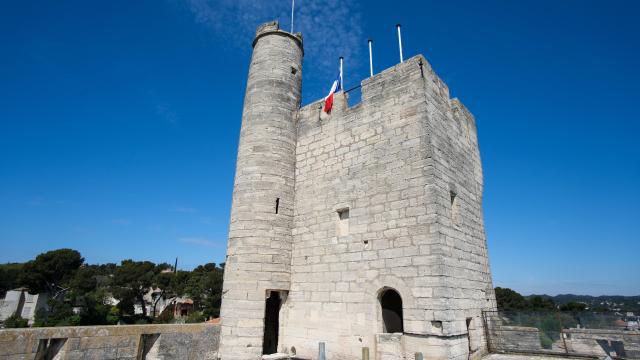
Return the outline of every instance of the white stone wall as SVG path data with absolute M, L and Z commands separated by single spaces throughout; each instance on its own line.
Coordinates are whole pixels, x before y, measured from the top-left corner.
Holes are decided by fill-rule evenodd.
M 484 347 L 480 313 L 482 309 L 495 307 L 487 259 L 481 207 L 482 177 L 474 120 L 457 100 L 449 100 L 448 91 L 420 55 L 362 82 L 362 104 L 349 108 L 344 94 L 338 94 L 332 115 L 326 116 L 320 112 L 320 102 L 302 108 L 298 118 L 298 135 L 296 151 L 296 193 L 294 215 L 291 292 L 283 310 L 281 326 L 283 350 L 295 346 L 299 355 L 310 356 L 316 353 L 318 341 L 326 341 L 328 357 L 337 359 L 357 357 L 364 345 L 375 349 L 375 334 L 383 331 L 377 295 L 386 286 L 397 290 L 403 298 L 404 328 L 406 333 L 452 339 L 448 343 L 457 345 L 444 351 L 449 359 L 468 352 L 466 318 L 472 318 L 472 348 L 480 350 Z M 340 236 L 336 233 L 338 219 L 337 210 L 349 208 L 349 236 Z M 451 190 L 456 193 L 458 210 L 454 222 L 450 200 Z M 409 352 L 420 350 L 420 340 L 411 341 Z M 424 340 L 424 348 L 428 350 L 430 341 Z
M 247 83 L 236 169 L 225 272 L 221 314 L 223 320 L 221 330 L 222 338 L 221 355 L 226 360 L 259 358 L 262 349 L 265 297 L 267 290 L 290 290 L 291 242 L 295 172 L 295 152 L 296 140 L 295 117 L 300 105 L 302 66 L 302 45 L 300 37 L 278 30 L 278 23 L 267 23 L 258 29 Z M 276 214 L 276 202 L 278 198 L 278 210 Z
M 14 290 L 10 290 L 6 292 L 5 297 L 0 303 L 0 321 L 3 321 L 15 314 L 22 315 L 23 307 L 25 296 L 26 291 L 22 289 L 16 289 Z

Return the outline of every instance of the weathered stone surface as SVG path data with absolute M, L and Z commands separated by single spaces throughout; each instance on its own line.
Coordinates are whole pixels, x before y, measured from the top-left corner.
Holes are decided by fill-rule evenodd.
M 260 358 L 262 351 L 263 323 L 266 289 L 290 290 L 290 274 L 296 155 L 296 129 L 295 118 L 300 105 L 303 51 L 301 38 L 278 29 L 278 23 L 268 23 L 258 28 L 248 78 L 243 112 L 232 205 L 224 283 L 224 307 L 221 313 L 223 319 L 221 356 L 226 360 Z
M 157 340 L 154 345 L 158 349 L 144 358 L 149 360 L 160 359 L 166 360 L 199 359 L 217 360 L 219 341 L 219 326 L 204 324 L 187 324 L 183 325 L 135 325 L 113 326 L 65 327 L 53 328 L 10 329 L 0 330 L 0 360 L 21 359 L 31 359 L 35 358 L 39 342 L 48 339 L 65 339 L 56 358 L 71 360 L 77 359 L 116 360 L 132 360 L 138 358 L 138 354 L 142 354 L 139 348 L 141 336 L 151 334 L 158 334 Z
M 425 359 L 467 359 L 471 348 L 472 358 L 478 358 L 486 351 L 481 311 L 496 308 L 488 260 L 482 213 L 483 177 L 474 118 L 459 100 L 450 98 L 447 86 L 440 80 L 423 56 L 416 56 L 361 82 L 362 103 L 349 107 L 345 92 L 336 94 L 331 115 L 323 114 L 321 100 L 299 108 L 302 50 L 300 38 L 277 29 L 277 24 L 271 23 L 258 28 L 246 91 L 232 208 L 222 310 L 222 359 L 259 359 L 262 350 L 266 299 L 271 289 L 288 291 L 280 311 L 278 351 L 285 352 L 295 348 L 299 357 L 315 358 L 320 340 L 325 342 L 329 359 L 352 359 L 360 357 L 362 346 L 375 350 L 383 330 L 379 295 L 391 287 L 402 297 L 404 332 L 397 343 L 399 355 L 425 352 Z M 341 215 L 348 208 L 348 218 Z

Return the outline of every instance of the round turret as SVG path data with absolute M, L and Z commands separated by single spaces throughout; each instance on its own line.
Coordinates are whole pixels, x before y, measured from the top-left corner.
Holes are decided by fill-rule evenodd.
M 256 34 L 245 96 L 234 186 L 221 313 L 222 321 L 221 358 L 226 360 L 259 358 L 262 353 L 277 344 L 278 310 L 290 287 L 290 279 L 296 143 L 296 116 L 301 102 L 302 65 L 303 51 L 301 35 L 279 30 L 277 21 L 260 25 Z M 273 333 L 275 325 L 275 339 Z

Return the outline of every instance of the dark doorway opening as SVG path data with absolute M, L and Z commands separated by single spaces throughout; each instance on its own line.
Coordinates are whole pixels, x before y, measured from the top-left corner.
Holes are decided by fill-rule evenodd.
M 263 354 L 272 354 L 277 352 L 279 324 L 279 313 L 281 306 L 281 299 L 280 292 L 276 291 L 270 291 L 269 297 L 266 300 L 264 324 L 263 350 Z
M 390 333 L 403 332 L 403 323 L 402 300 L 398 292 L 392 289 L 386 289 L 381 293 L 380 302 L 382 310 L 383 330 L 386 333 Z

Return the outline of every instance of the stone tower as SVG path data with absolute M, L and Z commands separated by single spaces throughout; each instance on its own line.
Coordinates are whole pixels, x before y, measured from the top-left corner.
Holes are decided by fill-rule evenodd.
M 288 353 L 307 359 L 317 358 L 319 342 L 325 342 L 328 360 L 359 359 L 364 346 L 370 349 L 372 359 L 412 359 L 418 351 L 427 359 L 477 359 L 486 352 L 481 311 L 496 308 L 488 259 L 482 212 L 483 179 L 475 119 L 459 100 L 450 98 L 448 89 L 421 54 L 361 81 L 361 102 L 350 106 L 347 93 L 337 93 L 331 115 L 322 113 L 322 99 L 300 108 L 302 45 L 301 36 L 280 31 L 276 22 L 260 26 L 256 36 L 245 100 L 235 182 L 222 307 L 221 359 L 259 359 L 261 354 Z
M 224 320 L 222 331 L 221 357 L 225 359 L 244 359 L 259 358 L 263 351 L 263 339 L 265 320 L 265 295 L 272 296 L 272 306 L 279 307 L 280 296 L 285 296 L 290 287 L 290 282 L 295 166 L 296 128 L 295 119 L 300 106 L 303 50 L 301 36 L 279 30 L 278 23 L 273 22 L 259 26 L 255 38 L 244 103 L 232 205 L 224 285 L 224 305 L 221 315 Z M 277 319 L 271 319 L 270 327 L 277 326 Z M 274 345 L 278 339 L 270 339 Z

